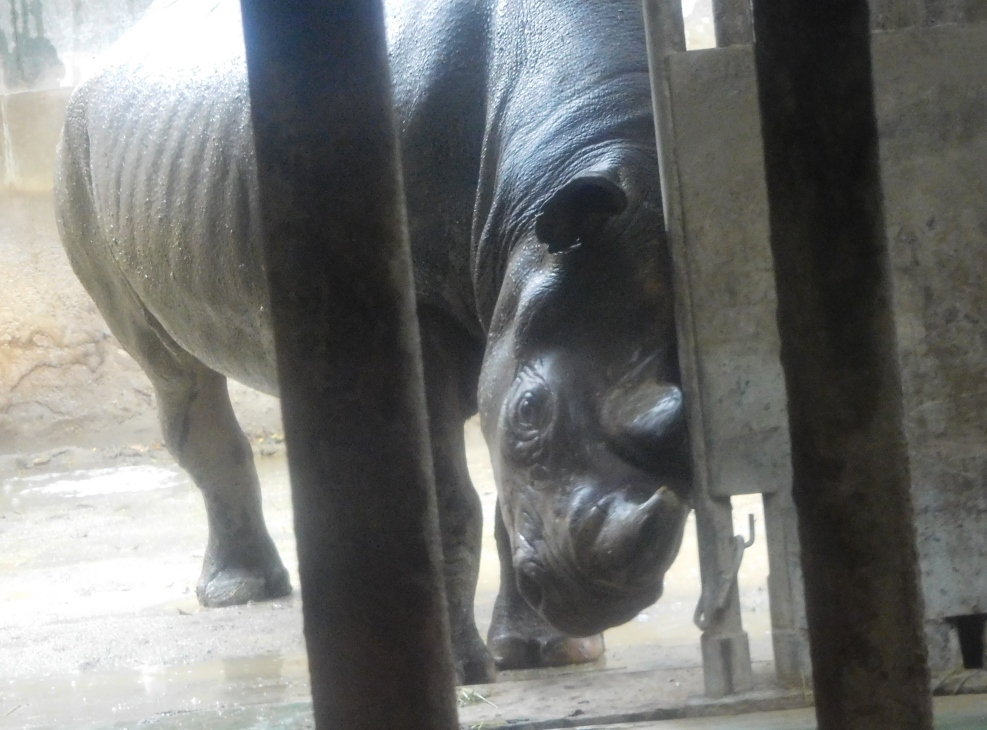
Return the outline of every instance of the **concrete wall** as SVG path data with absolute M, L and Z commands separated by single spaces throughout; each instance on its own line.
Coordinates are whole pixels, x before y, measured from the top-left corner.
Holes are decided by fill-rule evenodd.
M 873 43 L 887 233 L 893 264 L 894 295 L 919 550 L 928 619 L 987 612 L 987 87 L 984 82 L 987 65 L 987 25 L 914 29 L 876 35 Z
M 983 80 L 987 61 L 987 25 L 942 25 L 875 33 L 872 44 L 886 225 L 894 268 L 892 279 L 917 532 L 933 668 L 948 669 L 959 661 L 948 617 L 987 613 L 987 394 L 987 93 Z M 704 411 L 704 438 L 714 494 L 783 491 L 778 483 L 787 479 L 786 397 L 780 372 L 759 125 L 748 46 L 673 55 L 669 62 L 686 245 L 699 396 Z
M 74 86 L 92 65 L 98 54 L 115 40 L 140 17 L 150 4 L 151 0 L 1 0 L 0 5 L 0 95 L 25 91 Z
M 119 349 L 92 303 L 70 269 L 59 242 L 53 215 L 52 188 L 55 150 L 70 89 L 99 53 L 129 27 L 146 7 L 149 0 L 7 0 L 0 4 L 0 453 L 40 450 L 61 443 L 92 444 L 106 429 L 127 424 L 127 439 L 154 440 L 156 429 L 152 412 L 150 387 L 134 362 Z

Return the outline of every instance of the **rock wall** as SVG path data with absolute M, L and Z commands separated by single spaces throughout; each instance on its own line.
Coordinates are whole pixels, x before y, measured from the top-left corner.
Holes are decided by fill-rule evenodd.
M 90 447 L 112 444 L 152 444 L 160 440 L 150 384 L 136 363 L 119 346 L 86 292 L 77 280 L 61 248 L 54 220 L 51 190 L 26 192 L 0 192 L 0 454 L 32 453 L 67 444 Z M 230 388 L 242 422 L 251 436 L 280 431 L 280 416 L 276 400 L 233 383 Z
M 119 346 L 81 284 L 77 281 L 61 248 L 54 219 L 52 191 L 55 151 L 71 87 L 88 71 L 97 55 L 138 18 L 150 0 L 12 0 L 0 7 L 0 454 L 35 453 L 66 445 L 94 447 L 116 444 L 153 444 L 160 440 L 151 386 L 135 362 Z M 231 393 L 247 431 L 255 436 L 280 431 L 280 415 L 276 400 L 231 383 Z
M 149 0 L 116 1 L 44 0 L 12 0 L 0 13 L 0 453 L 39 451 L 67 443 L 91 447 L 106 442 L 152 442 L 158 437 L 151 388 L 135 362 L 120 349 L 84 289 L 76 279 L 61 248 L 54 219 L 52 192 L 55 150 L 70 89 L 101 50 L 118 37 L 145 9 Z
M 32 450 L 65 440 L 88 445 L 94 441 L 88 435 L 121 425 L 147 413 L 152 402 L 151 387 L 133 360 L 119 349 L 91 300 L 75 277 L 60 246 L 54 221 L 51 192 L 0 193 L 0 414 L 0 452 Z M 155 426 L 153 417 L 141 419 L 142 439 L 149 438 L 148 428 Z

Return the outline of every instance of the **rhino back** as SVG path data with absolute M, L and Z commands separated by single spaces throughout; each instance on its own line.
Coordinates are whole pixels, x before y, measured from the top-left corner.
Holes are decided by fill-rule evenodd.
M 470 269 L 473 219 L 484 140 L 488 97 L 489 0 L 395 0 L 387 4 L 389 45 L 396 111 L 399 122 L 410 235 L 419 303 L 440 308 L 480 343 L 485 338 L 478 316 Z
M 105 57 L 101 69 L 80 86 L 70 103 L 62 144 L 57 198 L 64 243 L 83 283 L 92 289 L 101 277 L 115 277 L 119 285 L 128 287 L 173 340 L 213 369 L 271 393 L 275 387 L 274 357 L 260 234 L 260 216 L 242 40 L 236 3 L 180 3 L 155 4 L 144 19 Z M 104 312 L 110 322 L 135 312 Z
M 237 0 L 166 0 L 156 3 L 141 22 L 105 57 L 99 70 L 75 91 L 62 140 L 59 204 L 64 243 L 84 284 L 92 288 L 101 276 L 121 277 L 173 340 L 213 369 L 272 393 L 275 386 L 274 358 L 260 235 L 260 218 L 239 7 Z M 399 131 L 402 141 L 412 250 L 419 301 L 444 311 L 482 342 L 470 274 L 471 227 L 484 133 L 487 29 L 485 0 L 422 0 L 390 3 L 388 21 Z

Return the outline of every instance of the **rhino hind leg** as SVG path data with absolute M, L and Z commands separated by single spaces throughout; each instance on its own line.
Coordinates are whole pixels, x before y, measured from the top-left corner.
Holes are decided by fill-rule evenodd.
M 86 114 L 77 107 L 86 103 L 86 93 L 78 92 L 69 110 L 58 156 L 55 192 L 57 218 L 65 250 L 74 270 L 123 347 L 139 362 L 156 391 L 159 420 L 167 447 L 179 464 L 189 473 L 203 495 L 208 517 L 209 538 L 196 594 L 203 606 L 233 605 L 290 594 L 290 580 L 265 525 L 262 513 L 259 483 L 248 440 L 239 427 L 227 394 L 226 379 L 180 347 L 150 312 L 121 269 L 110 240 L 104 236 L 94 200 Z
M 156 392 L 161 425 L 167 446 L 180 465 L 190 474 L 202 493 L 207 511 L 209 536 L 196 593 L 200 604 L 209 607 L 235 605 L 285 596 L 291 593 L 290 579 L 264 523 L 259 482 L 251 448 L 236 419 L 228 396 L 226 378 L 194 360 L 176 379 L 174 372 L 167 377 L 151 376 Z
M 563 666 L 596 661 L 603 656 L 605 648 L 602 634 L 581 638 L 572 637 L 554 628 L 530 607 L 517 589 L 509 541 L 498 504 L 495 517 L 495 532 L 501 569 L 500 589 L 495 604 L 487 642 L 498 669 L 505 670 Z
M 227 606 L 282 597 L 291 593 L 290 579 L 264 523 L 260 487 L 250 444 L 239 426 L 228 395 L 226 378 L 207 367 L 176 344 L 126 285 L 114 286 L 104 280 L 108 290 L 90 289 L 98 303 L 107 298 L 114 306 L 100 307 L 121 344 L 134 356 L 150 379 L 156 395 L 159 421 L 167 448 L 180 466 L 188 472 L 204 498 L 208 521 L 208 540 L 196 593 L 200 604 L 207 607 Z M 112 299 L 103 295 L 112 291 Z

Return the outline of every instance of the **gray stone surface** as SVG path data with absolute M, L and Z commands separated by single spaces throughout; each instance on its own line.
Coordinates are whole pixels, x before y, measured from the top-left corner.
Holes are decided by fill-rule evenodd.
M 927 618 L 987 612 L 987 296 L 987 86 L 983 83 L 987 57 L 987 26 L 936 28 L 875 35 L 873 45 L 888 241 L 894 267 L 894 293 L 916 518 Z
M 786 408 L 778 350 L 773 273 L 768 238 L 767 202 L 752 55 L 748 46 L 671 55 L 669 67 L 676 135 L 676 156 L 680 174 L 695 346 L 699 363 L 697 378 L 702 407 L 711 494 L 722 496 L 789 489 L 791 478 Z
M 894 290 L 915 506 L 926 608 L 930 619 L 987 611 L 987 577 L 982 568 L 987 542 L 987 311 L 987 208 L 984 204 L 987 162 L 987 88 L 982 84 L 987 28 L 949 26 L 875 35 L 873 43 L 887 228 L 894 264 Z M 773 276 L 767 242 L 767 207 L 750 48 L 731 48 L 670 56 L 669 64 L 689 268 L 699 391 L 712 493 L 787 490 L 790 474 L 785 394 L 779 366 Z M 797 570 L 797 543 L 776 529 L 768 539 L 776 553 L 789 554 L 793 575 Z M 933 651 L 933 666 L 941 668 L 957 654 L 939 623 L 940 649 Z M 797 623 L 804 628 L 804 609 L 794 605 Z M 909 10 L 900 4 L 881 10 Z

